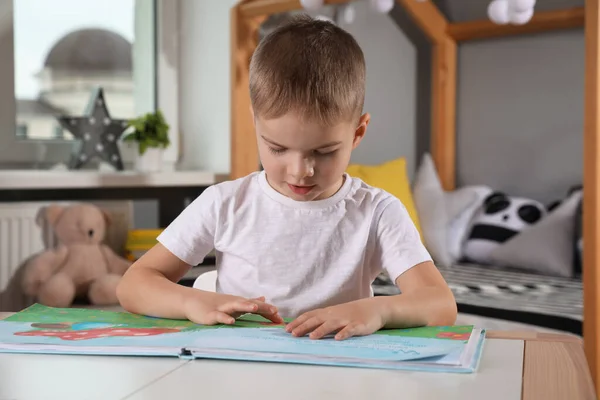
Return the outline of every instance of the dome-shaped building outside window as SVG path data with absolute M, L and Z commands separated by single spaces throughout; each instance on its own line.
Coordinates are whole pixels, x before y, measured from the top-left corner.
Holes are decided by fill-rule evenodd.
M 62 130 L 56 121 L 55 116 L 61 114 L 81 115 L 88 102 L 93 89 L 100 86 L 104 89 L 104 94 L 111 117 L 118 118 L 132 118 L 135 112 L 132 55 L 132 44 L 120 34 L 104 29 L 81 29 L 72 32 L 58 40 L 47 54 L 43 67 L 36 76 L 39 82 L 40 91 L 36 100 L 17 100 L 17 134 L 22 137 L 45 138 L 71 138 L 70 133 Z

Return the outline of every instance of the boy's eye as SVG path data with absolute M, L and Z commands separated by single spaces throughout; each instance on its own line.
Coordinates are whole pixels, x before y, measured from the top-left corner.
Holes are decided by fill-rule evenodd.
M 336 148 L 335 150 L 321 151 L 317 151 L 316 154 L 320 156 L 330 156 L 334 154 L 337 150 Z
M 271 153 L 276 154 L 281 154 L 286 151 L 282 148 L 274 148 L 269 146 L 269 149 Z

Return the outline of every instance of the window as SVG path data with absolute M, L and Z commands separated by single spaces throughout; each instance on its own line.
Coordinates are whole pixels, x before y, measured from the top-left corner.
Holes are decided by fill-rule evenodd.
M 21 139 L 27 139 L 28 135 L 28 131 L 27 126 L 26 124 L 18 124 L 17 127 L 16 133 L 18 138 Z
M 28 139 L 54 138 L 56 127 L 55 116 L 63 114 L 78 115 L 82 113 L 94 88 L 103 87 L 110 114 L 117 118 L 133 118 L 137 113 L 154 109 L 153 96 L 145 96 L 148 87 L 153 85 L 153 72 L 142 70 L 153 66 L 153 51 L 141 51 L 136 46 L 144 44 L 144 38 L 136 37 L 145 32 L 153 33 L 154 18 L 136 18 L 136 12 L 145 7 L 143 3 L 152 4 L 147 0 L 84 0 L 21 0 L 13 2 L 14 38 L 14 82 L 17 119 L 32 127 Z M 72 138 L 68 132 L 65 137 Z
M 0 163 L 17 161 L 32 162 L 27 146 L 36 147 L 43 143 L 49 147 L 46 156 L 49 163 L 66 162 L 73 138 L 69 132 L 61 130 L 55 118 L 60 115 L 82 115 L 94 88 L 103 87 L 107 107 L 112 117 L 128 119 L 156 109 L 156 0 L 7 0 L 0 2 L 0 15 L 9 15 L 9 29 L 0 29 L 0 87 L 14 87 L 14 92 L 0 91 L 0 104 L 7 105 L 0 113 Z M 123 159 L 128 158 L 124 150 Z
M 65 133 L 62 127 L 58 126 L 55 126 L 54 133 L 54 138 L 57 139 L 64 139 L 65 137 Z

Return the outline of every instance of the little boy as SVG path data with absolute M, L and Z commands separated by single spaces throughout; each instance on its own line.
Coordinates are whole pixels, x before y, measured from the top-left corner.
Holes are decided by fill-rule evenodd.
M 130 312 L 174 319 L 187 319 L 202 324 L 231 324 L 243 313 L 259 314 L 278 324 L 286 317 L 293 319 L 285 328 L 291 335 L 317 339 L 333 333 L 338 340 L 358 335 L 368 335 L 382 328 L 453 324 L 456 317 L 456 304 L 451 291 L 431 260 L 403 204 L 396 197 L 345 174 L 352 153 L 365 135 L 370 116 L 362 113 L 365 91 L 365 63 L 362 51 L 351 35 L 331 23 L 302 16 L 277 29 L 261 41 L 252 58 L 250 68 L 250 94 L 260 159 L 264 170 L 239 179 L 210 186 L 190 204 L 158 237 L 159 243 L 131 266 L 118 287 L 118 297 L 122 306 Z M 218 280 L 216 294 L 175 284 L 193 265 L 197 265 L 214 247 L 217 257 Z M 396 296 L 372 297 L 371 284 L 381 271 L 387 272 L 403 293 Z

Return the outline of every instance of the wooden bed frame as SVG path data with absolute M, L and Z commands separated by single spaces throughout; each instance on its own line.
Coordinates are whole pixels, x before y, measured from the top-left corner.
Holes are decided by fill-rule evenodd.
M 583 259 L 584 316 L 583 337 L 586 355 L 595 385 L 599 388 L 600 378 L 600 318 L 597 314 L 600 310 L 600 274 L 596 271 L 600 261 L 600 159 L 599 155 L 600 145 L 600 8 L 597 0 L 586 0 L 584 7 L 544 12 L 536 12 L 531 21 L 524 25 L 497 25 L 487 20 L 450 23 L 431 1 L 395 0 L 403 7 L 432 42 L 432 77 L 431 152 L 445 190 L 453 190 L 455 185 L 456 151 L 456 106 L 457 44 L 464 41 L 514 35 L 530 34 L 556 30 L 585 27 L 585 100 L 584 123 L 584 158 L 583 233 L 585 248 Z M 248 92 L 248 74 L 250 58 L 257 45 L 259 25 L 271 14 L 303 9 L 299 0 L 242 0 L 231 10 L 231 96 L 231 179 L 241 177 L 259 169 L 259 162 L 254 131 L 250 111 L 250 100 Z M 325 4 L 343 4 L 348 0 L 326 0 Z

